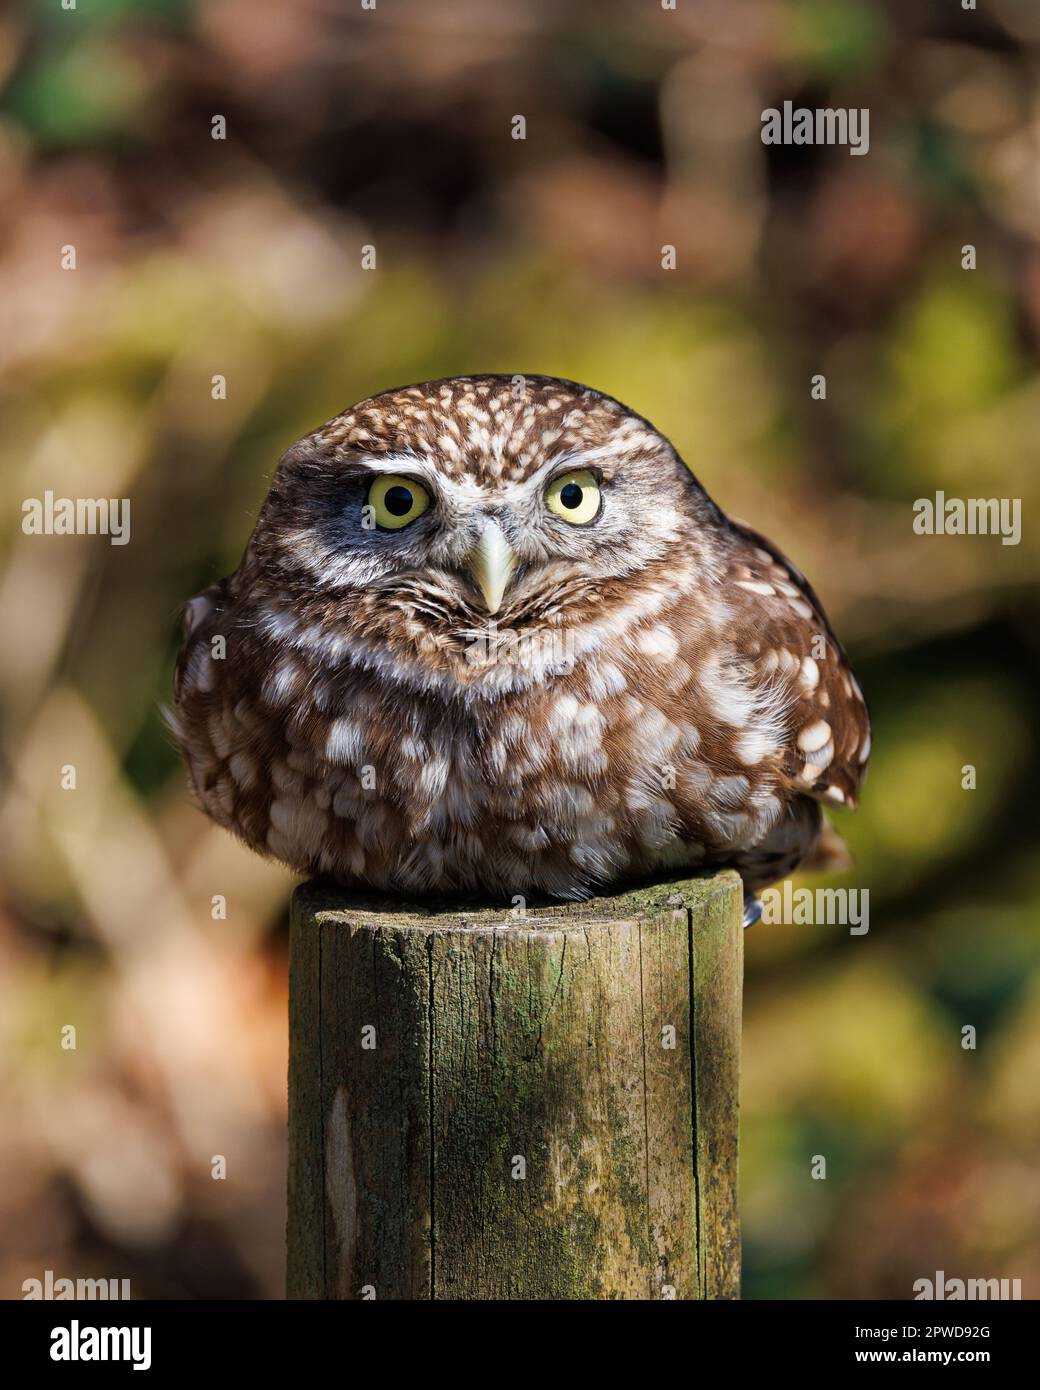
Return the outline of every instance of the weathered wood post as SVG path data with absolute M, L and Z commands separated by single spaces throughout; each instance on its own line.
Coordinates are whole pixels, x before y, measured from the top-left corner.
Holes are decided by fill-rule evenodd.
M 438 910 L 359 897 L 310 883 L 297 890 L 292 913 L 290 1000 L 288 1295 L 297 1298 L 655 1299 L 739 1297 L 737 1157 L 742 931 L 740 880 L 729 871 L 707 878 L 673 882 L 579 904 L 526 910 Z

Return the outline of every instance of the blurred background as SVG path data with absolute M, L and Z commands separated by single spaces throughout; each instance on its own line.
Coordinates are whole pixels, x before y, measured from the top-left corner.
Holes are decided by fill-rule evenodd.
M 184 599 L 236 566 L 273 467 L 290 442 L 366 394 L 407 382 L 474 370 L 573 377 L 620 397 L 668 434 L 719 503 L 765 531 L 810 574 L 851 654 L 875 716 L 874 758 L 861 812 L 835 817 L 859 861 L 842 886 L 870 889 L 870 934 L 854 938 L 837 927 L 759 926 L 748 934 L 741 1162 L 746 1298 L 909 1297 L 919 1277 L 1014 1277 L 1040 1297 L 1040 863 L 1035 840 L 1038 537 L 1033 522 L 1040 464 L 1039 9 L 1033 0 L 981 0 L 973 13 L 951 0 L 680 0 L 674 12 L 654 3 L 380 0 L 374 12 L 325 0 L 92 0 L 71 11 L 43 0 L 9 7 L 0 21 L 0 388 L 3 788 L 0 797 L 0 1297 L 17 1297 L 30 1276 L 130 1277 L 134 1297 L 281 1297 L 284 1272 L 287 873 L 256 858 L 196 812 L 161 723 Z M 870 152 L 761 144 L 760 112 L 788 98 L 801 105 L 870 108 Z M 912 503 L 935 494 L 1023 499 L 1023 542 L 913 534 Z M 21 502 L 54 495 L 132 497 L 132 540 L 22 535 Z M 813 374 L 826 374 L 827 399 L 810 399 Z M 813 1155 L 827 1157 L 826 1181 L 811 1179 Z M 977 270 L 960 268 L 966 243 L 977 247 Z

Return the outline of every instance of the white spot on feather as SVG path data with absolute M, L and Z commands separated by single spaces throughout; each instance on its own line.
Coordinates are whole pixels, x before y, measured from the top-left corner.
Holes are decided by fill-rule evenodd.
M 336 719 L 330 726 L 326 742 L 326 757 L 331 761 L 354 766 L 360 760 L 364 743 L 362 731 L 355 721 L 344 718 Z
M 769 584 L 764 582 L 751 580 L 736 580 L 737 586 L 749 592 L 764 596 L 775 596 L 775 589 Z
M 643 653 L 667 660 L 674 658 L 678 651 L 678 642 L 673 632 L 661 623 L 654 627 L 641 632 L 637 640 L 637 646 Z
M 797 745 L 803 752 L 812 753 L 830 741 L 831 737 L 831 727 L 826 721 L 820 720 L 804 728 L 797 737 Z
M 810 656 L 805 656 L 801 662 L 800 681 L 803 687 L 809 691 L 814 690 L 820 681 L 820 672 L 816 661 Z
M 735 742 L 735 749 L 738 757 L 743 764 L 749 766 L 756 764 L 764 757 L 776 751 L 777 744 L 765 729 L 752 729 L 739 735 Z

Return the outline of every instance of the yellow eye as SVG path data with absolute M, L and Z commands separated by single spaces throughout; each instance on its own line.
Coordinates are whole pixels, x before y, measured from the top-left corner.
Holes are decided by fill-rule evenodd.
M 577 470 L 560 475 L 550 483 L 545 495 L 546 504 L 550 511 L 573 525 L 584 525 L 592 521 L 599 513 L 601 497 L 599 485 L 593 473 L 588 470 Z
M 430 506 L 430 497 L 426 490 L 414 479 L 392 474 L 379 475 L 370 487 L 367 502 L 379 527 L 391 530 L 400 529 L 408 525 L 425 512 Z

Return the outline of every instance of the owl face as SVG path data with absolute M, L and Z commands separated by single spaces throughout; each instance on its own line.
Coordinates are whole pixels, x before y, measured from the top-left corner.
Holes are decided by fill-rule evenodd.
M 349 604 L 352 628 L 357 629 L 359 601 L 372 639 L 399 643 L 405 631 L 416 649 L 433 659 L 450 660 L 488 622 L 512 630 L 587 624 L 625 601 L 625 581 L 638 572 L 661 566 L 676 547 L 697 553 L 690 520 L 711 523 L 711 505 L 666 439 L 618 403 L 584 388 L 546 379 L 464 378 L 377 396 L 301 442 L 283 459 L 252 543 L 254 561 L 295 591 Z

